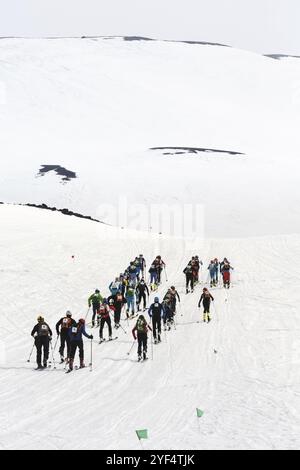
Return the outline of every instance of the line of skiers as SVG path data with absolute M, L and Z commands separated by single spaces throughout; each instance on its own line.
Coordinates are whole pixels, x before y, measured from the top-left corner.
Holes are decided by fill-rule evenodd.
M 109 340 L 112 340 L 112 327 L 110 314 L 113 314 L 114 322 L 114 328 L 122 328 L 120 322 L 123 308 L 126 308 L 126 319 L 134 318 L 141 309 L 142 306 L 145 312 L 150 294 L 149 289 L 145 281 L 144 277 L 146 269 L 146 261 L 142 253 L 131 262 L 127 269 L 111 282 L 109 286 L 110 296 L 103 299 L 98 288 L 88 299 L 88 306 L 93 309 L 92 320 L 92 327 L 96 326 L 100 328 L 99 334 L 100 338 L 100 342 L 104 341 L 103 334 L 103 330 L 106 323 L 108 327 Z M 166 264 L 162 260 L 161 256 L 157 256 L 151 265 L 149 270 L 151 286 L 151 290 L 154 290 L 154 283 L 156 288 L 161 278 L 161 273 Z M 153 270 L 155 267 L 155 274 L 153 278 Z
M 135 316 L 135 312 L 141 310 L 141 304 L 145 312 L 147 305 L 147 298 L 150 294 L 149 289 L 145 280 L 146 261 L 142 254 L 134 259 L 136 260 L 131 262 L 128 268 L 111 282 L 109 286 L 110 296 L 107 298 L 103 298 L 98 289 L 89 297 L 88 302 L 89 308 L 93 308 L 92 323 L 92 327 L 94 327 L 97 319 L 97 326 L 101 326 L 101 319 L 107 309 L 107 304 L 114 314 L 114 327 L 119 329 L 122 309 L 126 305 L 126 317 L 129 318 Z M 157 256 L 151 265 L 149 270 L 150 276 L 151 290 L 156 290 L 161 277 L 161 273 L 166 264 L 162 261 L 161 256 Z
M 110 314 L 114 315 L 115 329 L 120 327 L 121 314 L 123 307 L 127 306 L 126 314 L 127 319 L 135 316 L 135 303 L 139 312 L 142 301 L 145 312 L 149 290 L 143 276 L 140 280 L 139 276 L 144 274 L 146 263 L 141 254 L 118 279 L 109 285 L 109 289 L 111 294 L 107 299 L 102 297 L 98 288 L 88 299 L 89 308 L 92 307 L 92 327 L 95 327 L 95 318 L 99 329 L 100 342 L 103 342 L 103 329 L 107 323 L 110 341 L 112 337 L 112 327 Z M 180 303 L 180 296 L 173 285 L 167 292 L 161 304 L 157 296 L 148 310 L 149 316 L 152 322 L 152 328 L 148 325 L 144 315 L 140 315 L 132 332 L 133 336 L 138 339 L 138 355 L 139 359 L 147 357 L 147 335 L 148 329 L 152 330 L 155 345 L 161 341 L 161 327 L 163 322 L 165 330 L 170 330 L 175 321 L 177 300 Z M 77 323 L 72 317 L 71 311 L 67 311 L 65 316 L 56 323 L 56 331 L 60 339 L 60 345 L 59 352 L 62 364 L 65 360 L 69 363 L 69 370 L 72 370 L 76 350 L 79 349 L 80 367 L 84 367 L 84 353 L 82 336 L 93 339 L 92 335 L 87 334 L 85 328 L 85 319 L 80 319 Z M 35 339 L 35 344 L 37 351 L 37 361 L 38 369 L 46 368 L 49 355 L 49 346 L 52 339 L 52 331 L 42 316 L 38 316 L 38 322 L 33 329 L 31 334 Z M 217 284 L 219 270 L 223 277 L 224 287 L 230 287 L 230 272 L 233 268 L 225 257 L 220 264 L 217 259 L 211 261 L 208 267 L 211 280 L 211 287 Z M 199 282 L 199 269 L 203 265 L 198 256 L 193 256 L 184 271 L 187 282 L 185 292 L 189 293 L 189 285 L 193 293 L 195 283 Z M 203 322 L 210 322 L 210 304 L 214 299 L 205 287 L 198 304 L 199 309 L 203 302 L 204 312 Z M 166 265 L 158 255 L 150 267 L 157 267 L 155 282 L 160 282 L 160 274 Z M 64 354 L 65 346 L 67 351 L 67 359 Z M 129 318 L 130 308 L 132 313 Z

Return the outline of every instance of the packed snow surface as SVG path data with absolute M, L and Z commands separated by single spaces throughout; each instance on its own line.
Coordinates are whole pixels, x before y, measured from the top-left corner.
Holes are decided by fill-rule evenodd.
M 149 429 L 149 440 L 141 442 L 145 449 L 297 449 L 300 445 L 299 309 L 300 251 L 299 133 L 300 113 L 300 60 L 292 57 L 280 60 L 215 45 L 105 38 L 63 39 L 1 39 L 0 44 L 0 202 L 0 256 L 0 449 L 139 449 L 135 429 Z M 182 298 L 176 317 L 176 328 L 163 334 L 160 345 L 149 345 L 149 361 L 137 363 L 136 344 L 129 355 L 134 321 L 123 321 L 115 342 L 98 345 L 98 330 L 93 330 L 93 371 L 84 369 L 65 375 L 62 365 L 36 373 L 34 356 L 27 362 L 33 344 L 30 334 L 38 315 L 43 314 L 52 329 L 69 308 L 76 320 L 87 314 L 87 299 L 96 287 L 107 296 L 109 283 L 141 252 L 149 264 L 160 253 L 168 267 L 159 290 L 160 299 L 170 285 L 176 285 Z M 137 228 L 134 213 L 137 204 L 148 211 L 162 203 L 171 206 L 202 205 L 202 226 L 195 240 L 181 236 L 171 237 L 148 217 Z M 231 289 L 213 288 L 212 323 L 204 324 L 197 306 L 201 291 L 208 281 L 207 266 L 211 258 L 227 257 L 234 267 Z M 185 295 L 183 270 L 191 256 L 198 254 L 204 263 L 200 283 L 193 294 Z M 78 213 L 112 224 L 108 225 L 31 207 L 21 207 L 10 203 L 46 204 Z M 128 207 L 127 217 L 118 217 L 120 202 Z M 85 340 L 85 362 L 90 363 L 90 341 Z M 197 421 L 196 408 L 204 410 L 204 416 Z
M 300 294 L 295 286 L 299 280 L 300 236 L 283 236 L 228 240 L 214 239 L 200 240 L 193 248 L 181 241 L 153 235 L 120 230 L 92 222 L 32 208 L 1 205 L 0 258 L 0 299 L 2 362 L 0 366 L 0 390 L 1 404 L 0 445 L 2 449 L 139 449 L 140 445 L 134 430 L 148 428 L 150 438 L 141 444 L 147 449 L 280 449 L 296 449 L 300 446 L 299 309 Z M 160 252 L 167 265 L 168 283 L 164 278 L 159 292 L 160 298 L 168 286 L 175 284 L 183 298 L 176 316 L 176 327 L 162 336 L 162 343 L 153 347 L 153 361 L 149 344 L 149 361 L 137 364 L 136 344 L 129 357 L 127 354 L 132 344 L 131 330 L 135 321 L 121 321 L 127 334 L 118 329 L 118 340 L 98 346 L 98 330 L 92 330 L 95 337 L 92 373 L 88 368 L 66 375 L 62 366 L 40 372 L 34 371 L 34 355 L 30 364 L 26 362 L 32 345 L 30 333 L 38 315 L 43 313 L 53 330 L 57 320 L 70 308 L 76 320 L 87 313 L 87 296 L 97 287 L 107 296 L 109 281 L 127 266 L 129 260 L 141 251 L 149 263 Z M 227 256 L 234 267 L 232 290 L 211 289 L 215 301 L 211 324 L 197 323 L 201 318 L 197 305 L 203 285 L 197 287 L 194 294 L 185 295 L 183 270 L 190 257 L 198 252 L 203 261 L 202 283 L 207 281 L 207 262 L 214 256 Z M 86 362 L 89 363 L 90 341 L 85 339 Z M 196 407 L 204 410 L 204 416 L 197 422 Z

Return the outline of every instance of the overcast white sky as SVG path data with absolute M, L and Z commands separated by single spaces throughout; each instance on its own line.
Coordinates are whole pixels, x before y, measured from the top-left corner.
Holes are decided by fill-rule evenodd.
M 256 51 L 262 53 L 283 53 L 300 55 L 300 0 L 0 0 L 0 36 L 25 36 L 34 37 L 57 36 L 106 35 L 137 35 L 163 39 L 196 40 L 226 43 L 235 47 Z

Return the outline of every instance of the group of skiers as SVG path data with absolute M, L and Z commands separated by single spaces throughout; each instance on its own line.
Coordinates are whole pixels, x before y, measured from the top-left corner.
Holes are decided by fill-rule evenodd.
M 110 295 L 106 298 L 102 297 L 98 288 L 88 299 L 88 307 L 92 309 L 92 328 L 96 325 L 99 329 L 100 343 L 104 341 L 103 332 L 106 323 L 108 327 L 109 340 L 112 340 L 112 331 L 111 314 L 113 315 L 115 328 L 123 328 L 120 323 L 122 310 L 126 307 L 126 317 L 127 321 L 132 318 L 139 317 L 132 331 L 133 337 L 138 340 L 138 360 L 147 360 L 147 336 L 149 330 L 153 332 L 154 345 L 160 343 L 161 339 L 162 323 L 165 331 L 170 330 L 172 325 L 176 326 L 175 319 L 177 303 L 181 301 L 175 286 L 170 287 L 163 298 L 162 303 L 157 296 L 148 309 L 149 320 L 151 320 L 152 328 L 148 323 L 144 315 L 135 314 L 136 308 L 139 313 L 141 304 L 145 312 L 150 293 L 145 278 L 146 262 L 142 254 L 131 262 L 128 268 L 113 281 L 109 286 Z M 81 318 L 77 323 L 73 318 L 71 312 L 67 311 L 65 315 L 56 323 L 56 332 L 60 340 L 59 354 L 61 359 L 61 363 L 66 362 L 69 366 L 69 371 L 72 371 L 76 350 L 79 348 L 80 368 L 85 367 L 84 360 L 83 336 L 92 340 L 94 336 L 87 333 L 85 327 L 85 319 Z M 51 329 L 42 316 L 39 316 L 31 334 L 34 338 L 37 351 L 37 369 L 44 369 L 47 365 L 52 335 Z M 230 272 L 233 268 L 225 257 L 220 264 L 217 259 L 211 260 L 208 267 L 211 287 L 217 286 L 220 272 L 222 276 L 224 287 L 230 288 Z M 204 263 L 197 256 L 193 256 L 184 271 L 186 278 L 186 293 L 193 292 L 195 284 L 199 281 L 199 272 Z M 149 268 L 151 290 L 156 290 L 161 281 L 161 274 L 166 265 L 160 256 L 157 256 Z M 206 287 L 204 288 L 198 304 L 199 309 L 203 303 L 204 311 L 203 322 L 210 322 L 210 303 L 215 300 Z M 65 348 L 68 353 L 65 358 Z
M 199 259 L 199 256 L 193 256 L 186 267 L 183 272 L 185 274 L 186 280 L 186 293 L 192 292 L 193 294 L 195 284 L 199 282 L 199 272 L 202 266 L 203 266 L 203 262 Z
M 214 287 L 218 285 L 219 279 L 220 274 L 223 280 L 223 286 L 226 288 L 230 288 L 230 271 L 234 269 L 230 264 L 230 263 L 226 257 L 222 262 L 219 262 L 217 258 L 210 261 L 208 268 L 210 280 L 210 287 Z M 195 284 L 197 284 L 199 280 L 199 271 L 202 267 L 203 263 L 198 256 L 193 256 L 186 267 L 183 272 L 186 278 L 186 293 L 193 292 Z
M 209 265 L 207 269 L 209 270 L 210 283 L 210 287 L 214 287 L 218 285 L 219 279 L 219 272 L 221 275 L 223 280 L 223 284 L 224 288 L 230 288 L 230 284 L 231 280 L 230 271 L 234 269 L 230 264 L 230 263 L 226 257 L 222 262 L 219 262 L 217 258 L 213 259 L 215 260 L 211 260 Z
M 84 360 L 84 352 L 82 335 L 92 340 L 94 336 L 88 335 L 85 329 L 85 320 L 81 319 L 77 322 L 72 319 L 72 315 L 70 311 L 67 311 L 65 316 L 58 321 L 56 325 L 56 331 L 58 336 L 60 336 L 61 343 L 59 351 L 61 358 L 61 362 L 64 362 L 64 351 L 66 346 L 69 369 L 69 371 L 73 371 L 73 364 L 77 348 L 79 349 L 80 367 L 81 368 L 85 367 Z M 44 317 L 40 316 L 37 319 L 37 323 L 32 330 L 31 335 L 34 339 L 37 352 L 37 370 L 41 370 L 47 368 L 49 356 L 49 349 L 52 339 L 52 331 L 49 325 L 45 321 Z M 42 352 L 43 354 L 43 361 L 42 358 Z
M 100 293 L 99 289 L 96 289 L 94 293 L 88 298 L 88 306 L 93 309 L 92 322 L 92 327 L 94 327 L 97 320 L 97 326 L 100 326 L 100 339 L 102 336 L 101 331 L 103 331 L 103 319 L 106 319 L 111 333 L 111 324 L 108 318 L 108 314 L 113 312 L 114 318 L 114 326 L 117 330 L 120 326 L 120 322 L 122 309 L 126 306 L 126 319 L 134 317 L 136 312 L 140 311 L 142 306 L 145 312 L 150 292 L 148 286 L 145 280 L 146 262 L 143 255 L 139 255 L 124 271 L 110 283 L 109 288 L 110 294 L 108 298 L 103 298 Z M 161 256 L 157 256 L 149 269 L 151 290 L 156 290 L 161 278 L 161 273 L 166 264 L 162 261 Z

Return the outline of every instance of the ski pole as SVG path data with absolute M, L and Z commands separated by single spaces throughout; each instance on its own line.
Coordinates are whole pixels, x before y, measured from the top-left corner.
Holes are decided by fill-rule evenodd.
M 126 335 L 127 333 L 127 331 L 123 328 L 121 324 L 119 322 L 119 327 L 123 330 Z
M 136 340 L 134 338 L 134 340 L 130 348 L 129 352 L 127 352 L 127 355 L 131 355 L 130 354 L 132 350 Z
M 29 357 L 27 361 L 29 363 L 34 349 L 35 343 L 34 341 Z
M 54 346 L 54 352 L 55 352 L 57 345 L 59 337 L 59 333 L 58 335 Z
M 168 282 L 168 278 L 166 268 L 164 265 L 164 269 L 166 280 L 166 282 Z
M 59 333 L 58 335 L 54 346 L 53 353 L 54 355 L 54 351 L 55 352 L 59 337 Z M 50 364 L 53 362 L 49 361 Z M 51 346 L 52 348 L 52 344 L 51 342 Z
M 54 369 L 56 369 L 56 365 L 54 356 L 54 352 L 52 344 L 52 340 L 50 340 L 50 344 L 52 353 L 52 357 L 53 365 Z
M 92 372 L 93 368 L 93 339 L 91 339 L 91 343 L 90 356 L 90 365 L 89 363 L 90 368 L 90 372 Z

